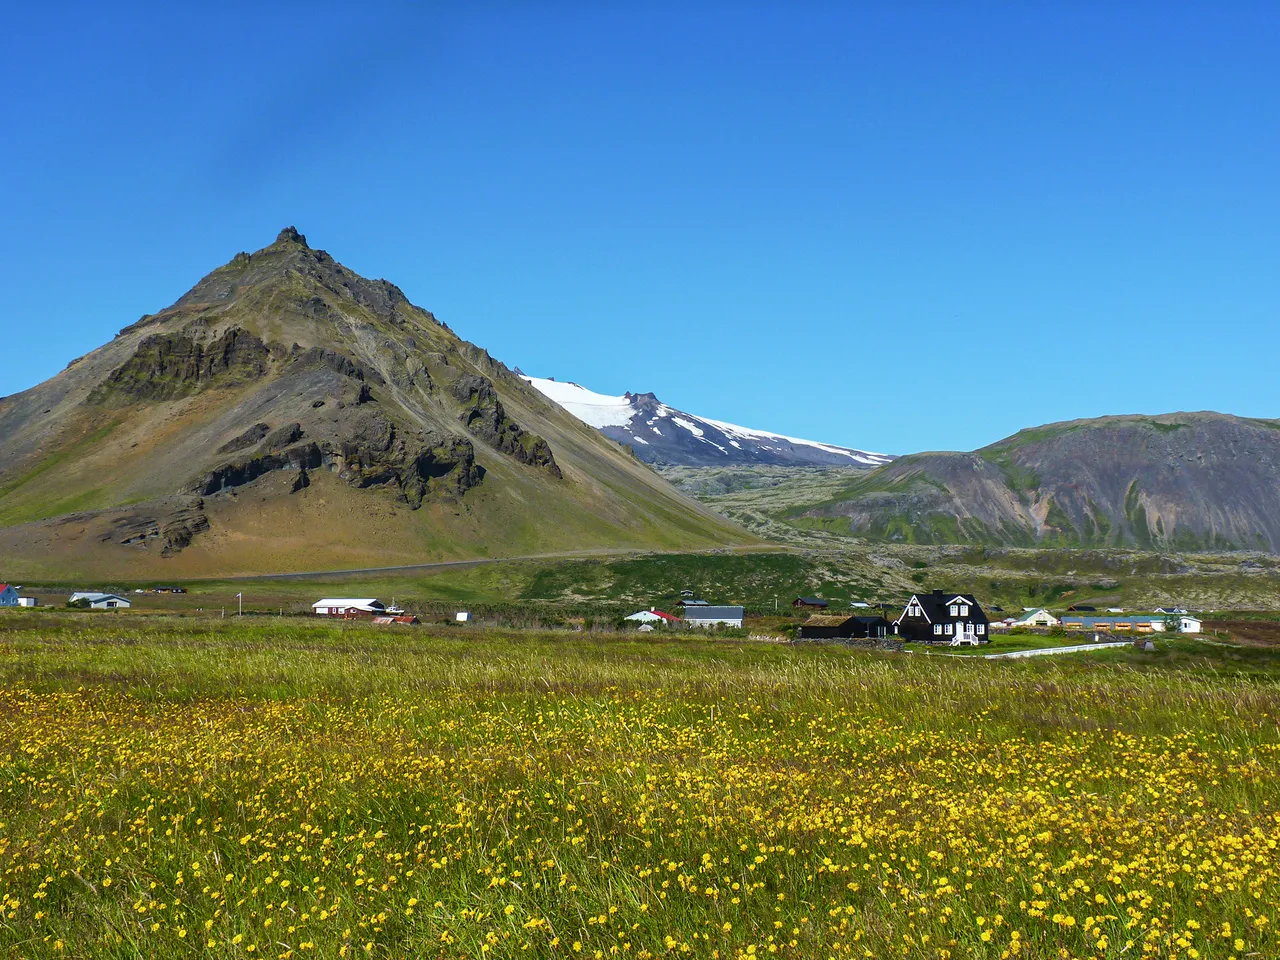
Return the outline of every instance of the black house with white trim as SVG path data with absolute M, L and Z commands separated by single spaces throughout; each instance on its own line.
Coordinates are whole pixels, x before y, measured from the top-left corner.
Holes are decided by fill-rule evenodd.
M 901 616 L 893 622 L 894 633 L 906 641 L 943 644 L 964 643 L 984 643 L 989 641 L 988 618 L 973 596 L 936 590 L 931 593 L 912 595 Z

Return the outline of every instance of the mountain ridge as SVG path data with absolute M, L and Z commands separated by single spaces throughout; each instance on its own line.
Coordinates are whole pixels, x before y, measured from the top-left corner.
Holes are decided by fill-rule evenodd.
M 347 269 L 290 226 L 258 252 L 240 253 L 199 280 L 171 306 L 142 317 L 41 385 L 0 400 L 0 552 L 39 567 L 132 565 L 166 571 L 262 572 L 314 562 L 318 550 L 335 564 L 393 559 L 422 560 L 573 546 L 712 546 L 751 539 L 718 516 L 675 491 L 621 449 L 551 403 L 481 348 L 465 341 L 386 280 L 368 280 Z
M 661 402 L 654 393 L 626 393 L 616 397 L 597 393 L 571 381 L 531 377 L 521 372 L 520 376 L 553 401 L 610 438 L 631 447 L 637 457 L 647 463 L 666 465 L 715 466 L 750 464 L 785 466 L 827 466 L 872 467 L 889 462 L 893 456 L 781 435 L 686 413 Z
M 830 525 L 867 538 L 927 543 L 973 543 L 998 545 L 1125 546 L 1178 549 L 1280 549 L 1280 421 L 1203 411 L 1152 415 L 1133 414 L 1065 421 L 1029 428 L 972 452 L 928 452 L 909 455 L 854 481 L 827 502 L 793 508 L 787 516 L 799 524 Z

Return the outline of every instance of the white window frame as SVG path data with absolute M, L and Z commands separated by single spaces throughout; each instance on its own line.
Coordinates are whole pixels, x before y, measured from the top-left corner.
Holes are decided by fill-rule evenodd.
M 935 635 L 942 635 L 942 624 L 934 624 L 933 627 L 934 627 L 933 631 Z
M 954 604 L 952 604 L 949 609 L 950 615 L 954 617 L 959 615 L 958 606 Z
M 949 635 L 953 634 L 953 625 L 949 623 L 945 625 L 945 634 Z
M 975 627 L 975 633 L 979 635 L 985 634 L 985 624 L 977 624 Z
M 969 616 L 969 607 L 966 605 L 960 605 L 959 616 Z

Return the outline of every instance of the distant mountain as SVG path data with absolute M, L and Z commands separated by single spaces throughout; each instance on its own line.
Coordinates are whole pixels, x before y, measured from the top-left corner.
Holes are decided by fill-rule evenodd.
M 695 547 L 747 541 L 746 533 L 683 495 L 418 306 L 388 281 L 361 278 L 288 227 L 269 246 L 220 266 L 168 308 L 142 318 L 50 380 L 0 402 L 0 558 L 6 575 L 63 578 L 93 574 L 133 577 L 213 575 L 389 565 L 455 557 L 514 555 L 594 546 Z
M 1156 416 L 1117 416 L 1065 422 L 1029 429 L 972 453 L 925 453 L 906 456 L 850 483 L 842 492 L 823 503 L 789 510 L 791 521 L 877 539 L 924 543 L 1151 547 L 1181 549 L 1250 549 L 1280 552 L 1280 420 L 1250 419 L 1215 413 L 1180 413 Z
M 595 393 L 575 383 L 522 375 L 524 379 L 557 404 L 612 439 L 631 446 L 637 457 L 648 463 L 699 466 L 758 464 L 789 466 L 880 466 L 893 460 L 891 456 L 752 429 L 688 414 L 665 405 L 652 393 L 612 396 Z

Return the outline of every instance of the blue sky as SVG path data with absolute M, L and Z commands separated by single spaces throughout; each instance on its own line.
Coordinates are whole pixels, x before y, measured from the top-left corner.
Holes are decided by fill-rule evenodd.
M 0 396 L 39 383 L 143 314 L 165 306 L 236 251 L 263 247 L 288 223 L 356 271 L 390 279 L 461 334 L 527 372 L 576 380 L 600 392 L 645 391 L 700 415 L 811 438 L 895 452 L 979 447 L 1030 424 L 1110 413 L 1210 409 L 1280 417 L 1276 354 L 1280 341 L 1280 11 L 1273 3 L 968 3 L 491 3 L 435 5 L 217 4 L 188 9 L 30 4 L 10 13 L 0 44 L 0 250 L 7 282 L 0 306 Z

